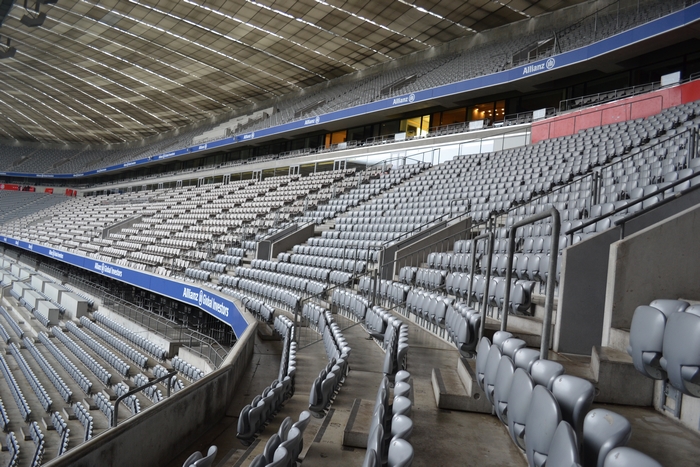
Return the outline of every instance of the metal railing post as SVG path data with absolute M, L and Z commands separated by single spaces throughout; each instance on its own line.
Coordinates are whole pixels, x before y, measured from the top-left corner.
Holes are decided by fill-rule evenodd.
M 502 313 L 501 332 L 507 329 L 508 312 L 511 287 L 512 268 L 515 246 L 515 236 L 517 228 L 551 217 L 552 221 L 551 243 L 550 250 L 548 272 L 545 295 L 545 315 L 543 320 L 541 337 L 540 356 L 541 359 L 546 359 L 548 355 L 549 343 L 551 336 L 551 328 L 553 309 L 554 294 L 556 283 L 556 270 L 558 258 L 559 242 L 559 237 L 561 225 L 559 212 L 554 207 L 525 219 L 512 225 L 509 230 L 509 238 L 506 271 L 504 298 Z
M 488 239 L 487 245 L 494 245 L 493 244 L 493 233 L 491 230 L 487 230 L 486 232 L 476 237 L 471 240 L 470 275 L 468 287 L 467 299 L 469 304 L 471 300 L 475 275 L 476 263 L 476 246 L 478 242 L 484 239 Z M 484 326 L 485 320 L 485 315 L 483 315 L 479 333 L 479 340 L 483 335 Z M 490 263 L 489 265 L 489 271 L 490 269 Z
M 146 384 L 133 389 L 122 395 L 117 398 L 114 405 L 114 409 L 110 427 L 116 427 L 118 422 L 118 410 L 120 402 L 131 395 L 141 391 L 146 388 L 168 379 L 167 390 L 167 397 L 170 398 L 171 386 L 171 378 L 176 377 L 179 371 L 176 370 L 171 370 L 169 373 Z

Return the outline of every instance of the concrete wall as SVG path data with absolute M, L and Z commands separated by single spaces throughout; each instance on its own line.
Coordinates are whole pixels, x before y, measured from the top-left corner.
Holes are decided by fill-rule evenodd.
M 188 349 L 183 347 L 178 348 L 178 354 L 179 358 L 188 363 L 203 371 L 206 376 L 213 371 L 212 366 L 207 359 L 199 355 L 194 353 Z
M 647 304 L 657 298 L 676 298 L 683 297 L 691 299 L 700 298 L 700 266 L 698 244 L 700 229 L 700 206 L 696 206 L 673 216 L 662 222 L 651 226 L 612 244 L 610 250 L 604 316 L 603 346 L 609 341 L 609 328 L 629 329 L 634 310 L 637 306 Z
M 191 440 L 199 437 L 201 433 L 215 424 L 224 416 L 241 378 L 252 357 L 257 325 L 252 317 L 246 314 L 249 325 L 220 368 L 196 384 L 190 386 L 146 410 L 136 417 L 131 418 L 97 436 L 91 441 L 69 450 L 66 454 L 44 464 L 48 467 L 107 467 L 167 465 L 189 445 Z
M 684 425 L 696 432 L 700 432 L 700 398 L 693 397 L 685 395 L 681 395 L 681 406 L 680 417 L 676 419 L 671 412 L 667 411 L 663 408 L 664 396 L 664 389 L 663 381 L 654 381 L 654 406 L 656 410 L 673 419 L 678 420 Z M 673 403 L 671 400 L 666 403 Z
M 554 350 L 566 353 L 590 355 L 592 345 L 613 346 L 608 336 L 603 340 L 605 298 L 607 282 L 610 245 L 620 239 L 620 228 L 614 228 L 606 232 L 589 238 L 564 250 L 559 292 L 556 324 L 553 339 Z M 624 229 L 627 237 L 692 207 L 700 204 L 700 190 L 696 190 L 627 222 Z
M 393 245 L 386 249 L 387 256 L 384 261 L 395 261 L 385 266 L 382 272 L 382 279 L 388 279 L 393 280 L 395 276 L 399 274 L 400 268 L 407 265 L 416 266 L 427 258 L 428 253 L 420 250 L 440 242 L 432 251 L 441 252 L 452 251 L 454 242 L 459 239 L 455 235 L 462 232 L 468 233 L 465 231 L 471 228 L 471 217 L 454 222 L 436 231 L 430 232 L 430 230 L 416 234 L 417 240 L 411 238 L 410 241 L 404 241 L 396 245 L 396 249 Z M 424 234 L 428 231 L 428 235 Z M 383 274 L 387 274 L 386 278 Z
M 311 223 L 284 237 L 277 240 L 272 243 L 271 250 L 271 258 L 276 258 L 279 253 L 291 250 L 294 245 L 301 244 L 305 242 L 314 235 L 315 224 Z

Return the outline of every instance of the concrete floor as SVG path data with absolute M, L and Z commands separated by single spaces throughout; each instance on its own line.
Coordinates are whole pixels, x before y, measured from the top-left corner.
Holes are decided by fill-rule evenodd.
M 495 416 L 437 409 L 431 382 L 432 367 L 455 369 L 458 356 L 456 348 L 410 322 L 408 369 L 412 375 L 414 387 L 414 405 L 411 417 L 415 423 L 411 441 L 415 451 L 414 466 L 471 466 L 486 467 L 527 465 L 524 455 L 512 443 L 505 429 Z M 309 388 L 318 373 L 328 362 L 317 333 L 302 327 L 298 354 L 296 393 L 250 447 L 243 446 L 235 436 L 239 410 L 277 376 L 282 343 L 257 338 L 253 360 L 244 378 L 246 383 L 231 404 L 226 416 L 170 463 L 168 467 L 180 467 L 188 455 L 195 450 L 206 451 L 212 443 L 220 448 L 214 467 L 235 467 L 248 465 L 263 449 L 269 437 L 277 431 L 282 420 L 287 416 L 297 419 L 300 412 L 307 409 Z M 339 315 L 334 315 L 352 349 L 350 361 L 351 371 L 325 419 L 312 419 L 304 434 L 303 466 L 313 467 L 328 466 L 341 467 L 362 465 L 365 449 L 343 446 L 343 436 L 355 398 L 373 402 L 382 376 L 381 372 L 384 353 L 359 325 Z M 629 446 L 646 453 L 666 466 L 700 466 L 700 435 L 651 408 L 621 406 L 597 405 L 617 412 L 628 418 L 632 425 L 632 435 Z M 587 363 L 585 358 L 566 356 L 553 356 L 568 361 L 580 376 L 587 376 Z
M 510 440 L 506 431 L 496 417 L 481 414 L 441 410 L 436 407 L 431 381 L 432 367 L 453 368 L 457 365 L 458 354 L 455 348 L 411 324 L 409 339 L 410 346 L 408 362 L 414 385 L 414 405 L 411 417 L 415 423 L 411 441 L 415 451 L 414 466 L 526 466 L 525 458 Z M 180 467 L 189 454 L 197 450 L 206 451 L 211 444 L 216 444 L 219 449 L 215 467 L 247 466 L 253 458 L 262 451 L 266 442 L 286 416 L 297 419 L 300 412 L 308 408 L 309 389 L 318 373 L 328 363 L 321 342 L 316 342 L 320 336 L 308 328 L 300 331 L 300 342 L 297 358 L 296 393 L 259 436 L 253 445 L 246 447 L 235 437 L 237 418 L 241 408 L 264 389 L 277 375 L 281 350 L 280 342 L 257 339 L 253 361 L 244 378 L 248 382 L 232 402 L 225 417 L 168 465 L 172 467 Z M 350 361 L 351 371 L 325 419 L 312 419 L 304 434 L 303 465 L 311 467 L 333 465 L 337 467 L 362 465 L 365 449 L 343 447 L 343 436 L 355 398 L 373 402 L 381 379 L 384 353 L 360 326 L 341 316 L 334 315 L 352 349 Z

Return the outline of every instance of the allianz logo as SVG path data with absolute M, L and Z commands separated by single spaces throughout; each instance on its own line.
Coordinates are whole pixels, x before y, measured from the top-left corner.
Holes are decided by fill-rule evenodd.
M 205 307 L 223 316 L 229 316 L 229 307 L 223 303 L 216 300 L 216 298 L 208 295 L 202 290 L 196 292 L 188 287 L 183 287 L 183 298 L 196 302 L 201 307 Z
M 416 98 L 414 93 L 410 93 L 409 95 L 400 97 L 394 98 L 392 102 L 392 105 L 411 103 L 415 101 L 415 97 Z
M 526 75 L 548 69 L 553 69 L 556 63 L 554 58 L 549 58 L 546 62 L 525 66 L 523 69 L 523 75 Z

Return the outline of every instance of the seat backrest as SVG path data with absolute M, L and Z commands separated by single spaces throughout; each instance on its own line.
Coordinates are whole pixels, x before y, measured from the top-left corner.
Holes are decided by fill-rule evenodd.
M 525 370 L 518 368 L 514 373 L 508 398 L 508 429 L 512 439 L 521 449 L 525 450 L 524 436 L 526 419 L 530 404 L 534 387 L 534 383 L 531 377 Z
M 183 467 L 188 467 L 192 466 L 195 462 L 203 458 L 203 456 L 201 452 L 200 451 L 196 451 L 189 456 L 183 464 Z
M 484 376 L 484 390 L 489 401 L 492 405 L 494 403 L 493 394 L 495 388 L 494 386 L 499 363 L 502 358 L 501 351 L 497 345 L 492 345 L 489 350 L 489 354 L 488 354 Z
M 626 445 L 631 435 L 631 426 L 628 420 L 624 417 L 614 412 L 604 409 L 597 408 L 590 411 L 586 416 L 584 420 L 582 457 L 584 467 L 602 467 L 606 456 L 614 448 Z
M 268 440 L 264 448 L 263 453 L 265 459 L 272 461 L 274 458 L 274 454 L 277 448 L 281 445 L 282 441 L 279 435 L 275 433 Z
M 300 413 L 298 421 L 294 423 L 292 427 L 298 428 L 302 434 L 303 434 L 306 428 L 310 421 L 310 412 L 305 410 Z
M 525 435 L 526 455 L 530 466 L 541 466 L 545 464 L 554 434 L 561 420 L 561 414 L 559 405 L 550 391 L 541 385 L 536 385 L 532 393 L 532 397 L 525 424 Z
M 559 404 L 562 414 L 562 419 L 569 423 L 574 430 L 576 434 L 577 439 L 582 440 L 583 424 L 584 418 L 589 411 L 595 395 L 595 386 L 589 381 L 575 376 L 563 374 L 557 377 L 554 381 L 552 387 L 552 392 L 554 396 Z
M 668 317 L 675 312 L 683 312 L 689 306 L 688 302 L 682 300 L 668 299 L 656 299 L 650 303 L 650 307 L 651 306 L 660 310 Z
M 376 450 L 372 449 L 367 449 L 365 457 L 363 462 L 362 467 L 381 467 L 381 462 L 378 454 Z
M 661 365 L 660 361 L 663 348 L 664 335 L 667 319 L 667 315 L 661 309 L 650 306 L 638 306 L 634 312 L 630 329 L 628 352 L 632 358 L 635 369 L 651 379 L 665 379 L 666 374 Z
M 514 365 L 518 368 L 522 368 L 529 374 L 533 363 L 538 360 L 540 356 L 540 352 L 537 350 L 529 348 L 523 348 L 518 350 L 515 354 L 514 359 Z
M 287 441 L 287 435 L 292 427 L 292 417 L 287 417 L 280 423 L 280 427 L 278 431 L 277 429 L 277 434 L 280 438 L 280 442 L 285 441 Z
M 700 397 L 700 308 L 696 305 L 688 308 L 685 312 L 672 314 L 669 318 L 666 325 L 663 342 L 663 356 L 660 361 L 661 365 L 665 370 L 671 385 L 683 393 L 696 397 Z
M 498 368 L 494 385 L 493 403 L 496 414 L 501 421 L 506 425 L 508 424 L 507 418 L 508 398 L 510 391 L 515 368 L 512 361 L 508 356 L 504 355 L 499 362 Z
M 399 415 L 404 415 L 410 417 L 411 412 L 412 404 L 411 400 L 406 397 L 399 396 L 394 398 L 392 406 L 392 416 Z
M 367 450 L 373 450 L 377 453 L 379 460 L 379 466 L 383 463 L 382 453 L 382 449 L 384 436 L 384 430 L 382 425 L 378 424 L 371 430 L 367 440 Z
M 399 438 L 409 440 L 412 433 L 413 427 L 413 422 L 410 417 L 403 415 L 394 415 L 391 421 L 391 438 Z
M 491 344 L 488 338 L 484 336 L 480 341 L 478 347 L 476 359 L 476 371 L 477 383 L 482 390 L 484 389 L 484 377 L 486 369 L 486 365 Z
M 213 445 L 208 449 L 207 455 L 201 459 L 192 464 L 193 467 L 211 467 L 213 464 L 218 450 L 217 446 Z
M 534 362 L 531 367 L 530 373 L 535 383 L 543 386 L 550 390 L 556 377 L 564 373 L 564 367 L 560 363 L 549 360 L 543 360 L 541 359 Z
M 287 450 L 288 456 L 290 461 L 296 461 L 301 452 L 302 440 L 302 434 L 299 429 L 293 427 L 289 432 L 287 440 L 280 444 L 280 448 Z
M 285 467 L 289 464 L 290 460 L 290 456 L 286 448 L 280 445 L 275 452 L 272 462 L 268 463 L 266 467 Z
M 580 462 L 578 441 L 573 429 L 570 424 L 563 419 L 559 424 L 552 438 L 547 459 L 547 465 L 554 466 L 578 467 Z
M 268 463 L 264 455 L 261 453 L 254 458 L 250 465 L 250 467 L 265 467 Z
M 612 449 L 605 458 L 603 467 L 662 467 L 661 464 L 652 458 L 634 449 L 627 447 L 617 447 L 619 448 Z
M 406 440 L 398 438 L 395 438 L 390 441 L 388 452 L 387 461 L 387 467 L 407 467 L 411 465 L 414 457 L 414 451 L 412 445 Z
M 508 339 L 512 338 L 513 337 L 512 333 L 505 331 L 498 331 L 494 334 L 493 339 L 493 344 L 501 348 L 502 344 Z

